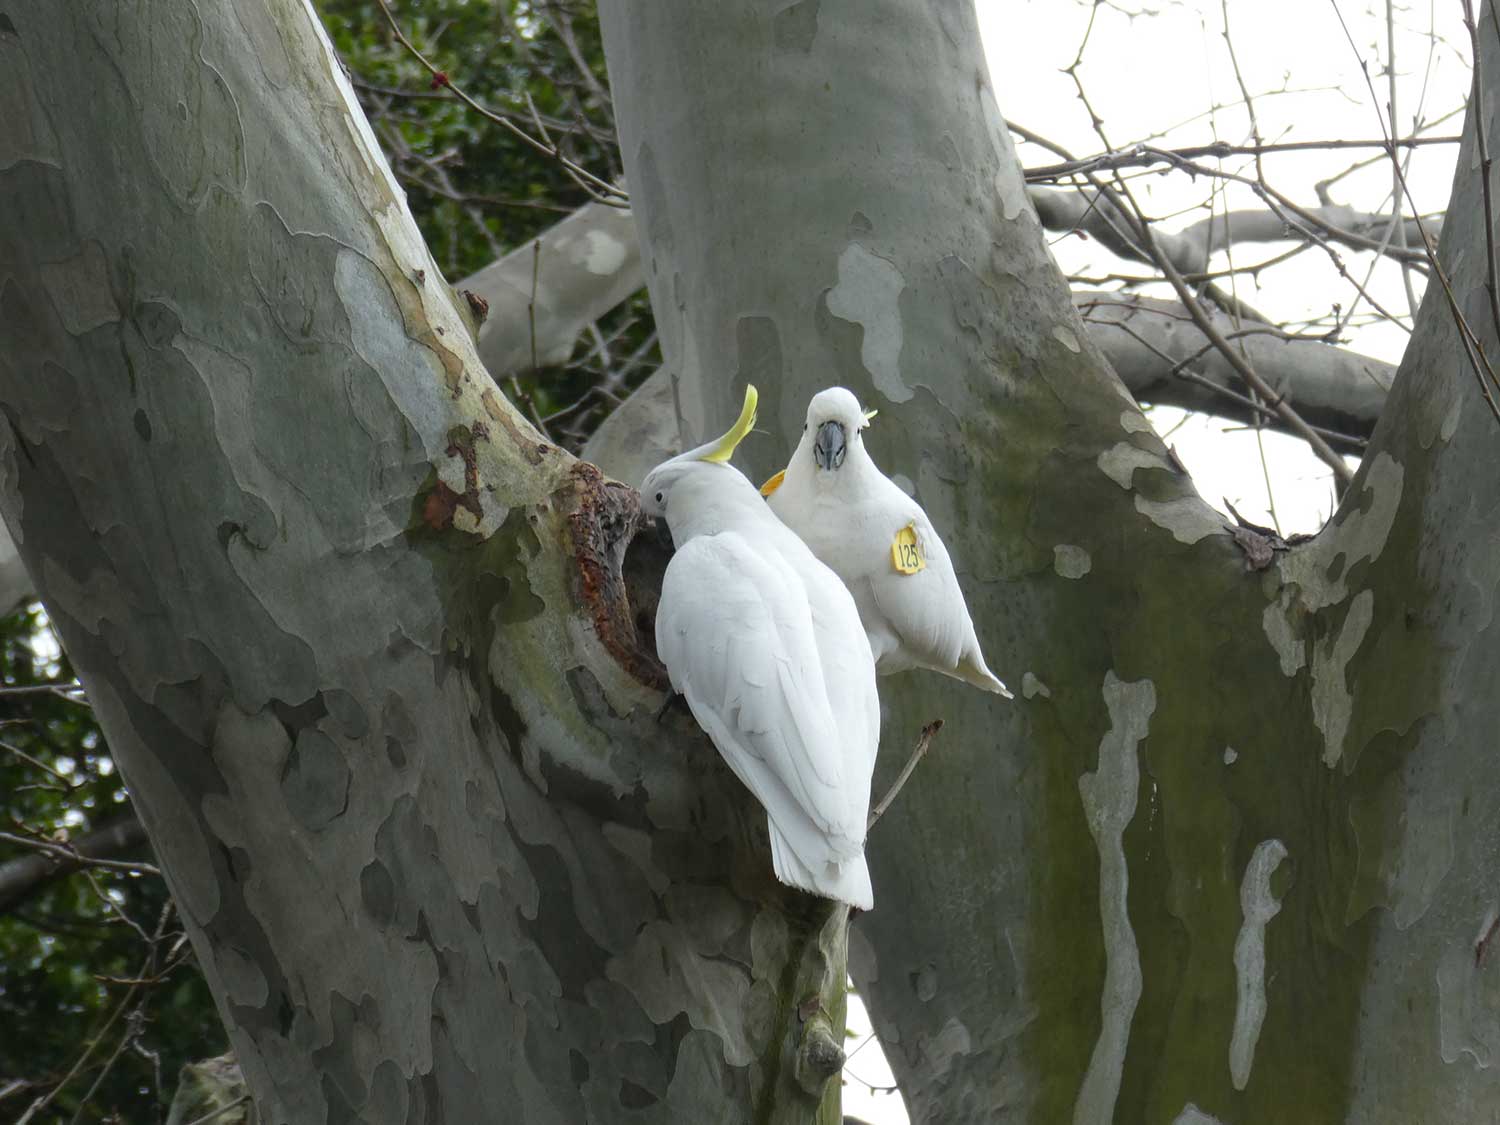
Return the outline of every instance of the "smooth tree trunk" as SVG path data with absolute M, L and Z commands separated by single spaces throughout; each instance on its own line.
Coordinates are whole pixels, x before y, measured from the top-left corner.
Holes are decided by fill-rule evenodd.
M 916 1121 L 1330 1123 L 1482 1120 L 1500 1100 L 1496 858 L 1500 850 L 1496 596 L 1499 438 L 1437 284 L 1431 287 L 1385 419 L 1335 520 L 1316 540 L 1288 551 L 1227 529 L 1198 497 L 1084 330 L 1029 204 L 967 1 L 805 0 L 793 3 L 600 0 L 618 122 L 654 307 L 689 441 L 729 414 L 747 380 L 761 386 L 763 435 L 746 443 L 746 463 L 768 476 L 789 454 L 810 393 L 837 381 L 882 411 L 866 437 L 875 458 L 925 505 L 953 553 L 991 665 L 1019 691 L 1010 704 L 920 672 L 883 679 L 882 787 L 926 719 L 948 720 L 939 744 L 870 840 L 877 909 L 854 924 L 849 961 Z M 1497 355 L 1474 127 L 1500 144 L 1489 98 L 1470 126 L 1441 247 L 1446 271 L 1487 356 Z M 1484 17 L 1485 74 L 1500 73 L 1500 52 Z
M 0 0 L 0 508 L 98 715 L 165 873 L 264 1122 L 799 1122 L 835 1119 L 845 956 L 843 911 L 780 887 L 770 873 L 763 814 L 681 713 L 654 720 L 664 681 L 649 641 L 651 592 L 664 562 L 649 536 L 626 554 L 639 522 L 635 495 L 538 439 L 489 381 L 449 290 L 427 253 L 311 7 L 301 0 L 85 4 Z

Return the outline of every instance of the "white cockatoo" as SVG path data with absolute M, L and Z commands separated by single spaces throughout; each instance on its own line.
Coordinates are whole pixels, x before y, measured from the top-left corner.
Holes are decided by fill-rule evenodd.
M 922 508 L 879 470 L 864 447 L 862 432 L 876 412 L 864 412 L 852 391 L 834 386 L 815 395 L 809 404 L 804 431 L 786 469 L 769 480 L 761 489 L 774 513 L 808 545 L 814 554 L 836 572 L 852 592 L 881 675 L 916 667 L 933 669 L 1010 699 L 1011 693 L 987 666 L 948 552 Z
M 871 779 L 878 749 L 880 717 L 873 656 L 854 602 L 844 584 L 766 506 L 752 483 L 727 462 L 754 422 L 757 392 L 748 386 L 740 419 L 725 436 L 660 464 L 648 474 L 641 488 L 643 512 L 666 521 L 676 548 L 665 572 L 655 626 L 658 653 L 676 689 L 730 766 L 767 811 L 774 872 L 781 881 L 867 911 L 874 904 L 864 848 Z

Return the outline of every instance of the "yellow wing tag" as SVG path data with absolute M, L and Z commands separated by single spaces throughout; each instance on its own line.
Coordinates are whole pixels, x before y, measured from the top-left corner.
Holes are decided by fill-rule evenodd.
M 785 474 L 784 468 L 760 486 L 760 492 L 763 497 L 769 497 L 782 485 Z
M 891 549 L 893 564 L 896 571 L 905 575 L 913 575 L 925 568 L 926 562 L 921 551 L 914 525 L 909 524 L 896 532 Z

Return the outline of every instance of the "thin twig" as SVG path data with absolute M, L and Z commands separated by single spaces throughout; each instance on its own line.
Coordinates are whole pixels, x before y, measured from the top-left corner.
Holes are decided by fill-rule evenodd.
M 85 867 L 95 867 L 123 872 L 161 876 L 159 868 L 147 863 L 127 861 L 117 861 L 87 857 L 70 846 L 0 831 L 0 842 L 9 843 L 53 855 Z
M 871 830 L 896 797 L 928 750 L 935 736 L 943 727 L 945 720 L 938 718 L 924 726 L 911 756 L 885 795 L 872 809 L 867 820 L 867 832 Z
M 1223 159 L 1240 155 L 1256 156 L 1289 152 L 1371 148 L 1388 149 L 1388 142 L 1377 140 L 1323 140 L 1240 145 L 1219 141 L 1211 144 L 1164 149 L 1139 145 L 1055 164 L 1031 167 L 1023 171 L 1027 182 L 1050 182 L 1086 172 L 1132 167 L 1147 167 L 1169 161 L 1165 153 L 1183 159 Z M 1459 143 L 1461 136 L 1444 135 L 1432 137 L 1412 136 L 1395 141 L 1397 147 L 1410 148 Z M 1033 139 L 1012 123 L 1010 128 L 1028 142 Z M 1386 159 L 1383 151 L 1377 160 Z

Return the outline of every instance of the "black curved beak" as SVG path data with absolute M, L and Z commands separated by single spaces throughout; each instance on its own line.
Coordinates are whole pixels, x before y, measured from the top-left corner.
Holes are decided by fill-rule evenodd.
M 838 421 L 827 421 L 820 426 L 816 435 L 813 450 L 815 463 L 822 469 L 835 470 L 841 466 L 846 453 L 846 438 L 844 426 Z

